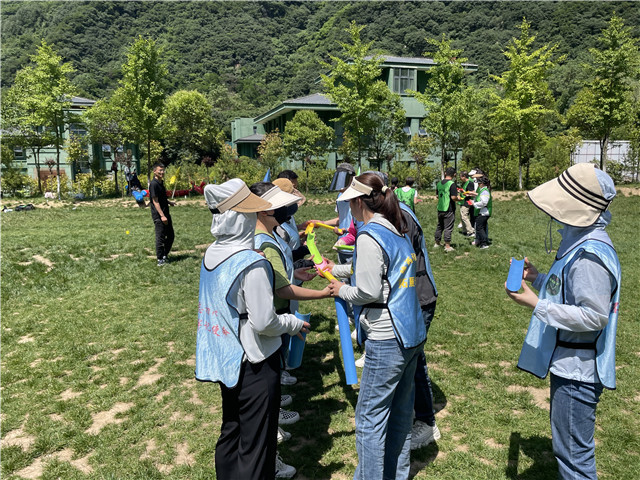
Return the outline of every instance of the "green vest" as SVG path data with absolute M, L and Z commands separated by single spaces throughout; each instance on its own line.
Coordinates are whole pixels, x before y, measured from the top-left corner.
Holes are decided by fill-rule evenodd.
M 479 198 L 480 194 L 485 190 L 489 192 L 489 201 L 486 207 L 487 207 L 490 217 L 492 214 L 492 198 L 491 193 L 488 189 L 487 187 L 483 187 L 478 190 L 478 194 L 475 199 Z M 476 216 L 479 215 L 480 209 L 474 207 L 474 213 Z
M 467 192 L 467 188 L 470 183 L 472 183 L 472 180 L 468 179 L 462 186 L 463 191 Z M 458 205 L 462 206 L 465 204 L 465 200 L 463 196 L 463 200 L 457 201 Z
M 406 193 L 402 188 L 398 188 L 393 192 L 397 195 L 398 200 L 404 203 L 411 208 L 412 211 L 415 211 L 415 206 L 414 202 L 416 191 L 413 187 Z
M 454 181 L 449 179 L 446 183 L 441 183 L 445 180 L 441 180 L 441 181 L 437 183 L 437 189 L 438 199 L 437 210 L 441 212 L 445 212 L 449 210 L 450 202 L 451 201 L 450 188 Z

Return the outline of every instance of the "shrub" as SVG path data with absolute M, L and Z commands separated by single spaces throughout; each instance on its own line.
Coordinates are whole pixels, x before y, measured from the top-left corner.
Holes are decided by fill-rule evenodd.
M 245 156 L 240 157 L 227 160 L 222 159 L 217 162 L 214 167 L 210 169 L 210 180 L 215 183 L 221 183 L 233 178 L 239 178 L 245 181 L 248 186 L 263 179 L 264 175 L 263 169 L 258 162 Z
M 48 191 L 57 194 L 57 183 L 56 176 L 52 175 L 42 182 L 42 187 L 44 192 Z M 61 175 L 60 180 L 60 190 L 62 198 L 68 198 L 71 187 L 70 181 L 65 175 Z
M 303 192 L 307 190 L 307 185 L 309 192 L 318 193 L 326 193 L 328 190 L 335 171 L 326 168 L 322 165 L 314 165 L 309 167 L 308 171 L 308 186 L 307 184 L 307 172 L 302 169 L 294 171 L 298 176 L 298 189 Z

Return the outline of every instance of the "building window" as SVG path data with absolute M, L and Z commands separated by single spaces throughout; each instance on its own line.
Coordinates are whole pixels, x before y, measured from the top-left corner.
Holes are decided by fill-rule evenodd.
M 111 157 L 111 146 L 109 145 L 103 144 L 102 147 L 102 154 L 104 158 L 108 158 Z
M 15 159 L 22 159 L 25 157 L 24 150 L 22 146 L 18 146 L 14 147 L 14 155 Z
M 82 137 L 86 136 L 88 132 L 84 126 L 75 124 L 71 124 L 69 127 L 69 130 L 71 134 L 78 137 Z
M 415 90 L 415 70 L 406 68 L 395 68 L 394 71 L 394 92 L 401 94 L 404 94 L 406 90 Z

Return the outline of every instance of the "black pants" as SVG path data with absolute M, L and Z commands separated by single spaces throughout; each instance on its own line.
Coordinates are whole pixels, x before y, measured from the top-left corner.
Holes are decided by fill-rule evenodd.
M 441 241 L 444 231 L 444 239 L 445 243 L 450 243 L 453 229 L 455 221 L 455 211 L 443 212 L 438 211 L 438 221 L 437 228 L 435 234 L 435 241 L 439 243 Z
M 272 480 L 275 476 L 275 465 L 277 441 L 277 432 L 281 390 L 280 381 L 280 352 L 278 351 L 259 364 L 252 364 L 245 360 L 242 365 L 238 386 L 231 388 L 221 385 L 223 417 L 220 436 L 216 445 L 215 457 L 216 479 L 221 480 Z
M 489 216 L 478 215 L 476 218 L 476 234 L 475 241 L 477 248 L 488 244 L 488 222 Z
M 167 256 L 168 256 L 173 244 L 175 236 L 171 217 L 168 215 L 166 216 L 168 223 L 164 224 L 160 219 L 154 219 L 155 230 L 156 250 L 157 259 L 159 260 Z

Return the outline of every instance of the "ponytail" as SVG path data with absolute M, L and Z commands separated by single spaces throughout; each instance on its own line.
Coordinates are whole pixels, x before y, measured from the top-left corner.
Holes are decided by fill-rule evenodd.
M 372 173 L 365 173 L 355 178 L 360 182 L 372 188 L 371 194 L 360 197 L 367 207 L 373 212 L 382 214 L 396 229 L 401 234 L 407 233 L 408 229 L 397 198 L 392 189 L 387 187 L 379 176 Z

